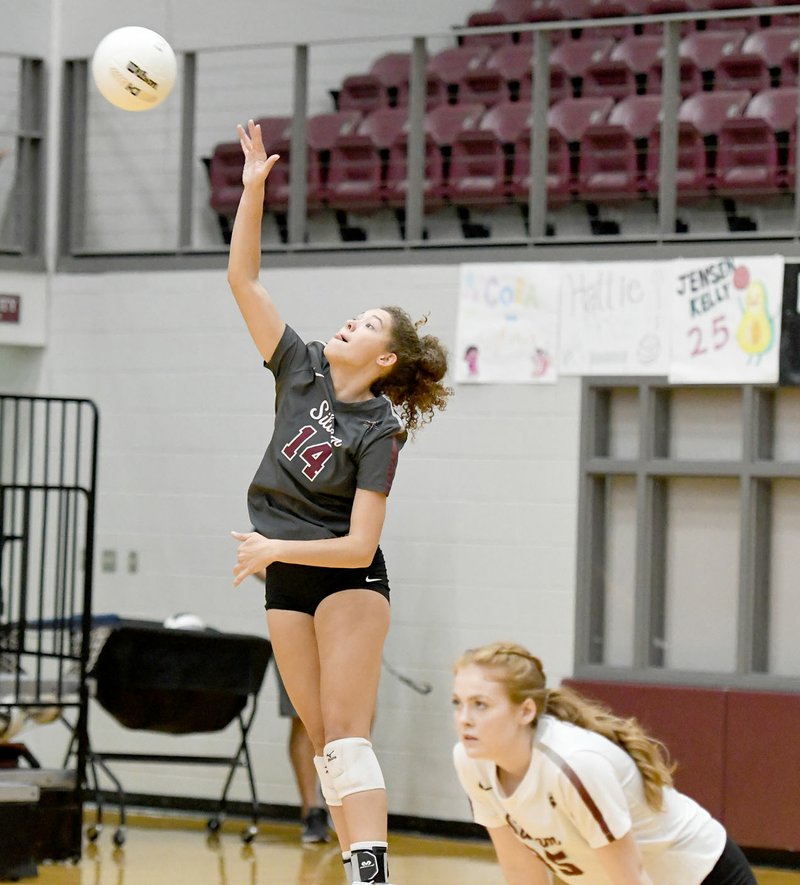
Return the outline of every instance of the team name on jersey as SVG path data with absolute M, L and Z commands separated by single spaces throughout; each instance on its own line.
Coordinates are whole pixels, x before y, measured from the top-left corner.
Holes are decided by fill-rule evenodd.
M 530 850 L 534 851 L 547 866 L 561 878 L 584 875 L 584 871 L 569 860 L 567 854 L 561 849 L 562 844 L 556 836 L 536 837 L 532 836 L 508 814 L 506 814 L 506 821 L 515 834 Z
M 327 400 L 323 400 L 317 408 L 313 408 L 309 410 L 309 416 L 331 435 L 330 440 L 331 444 L 338 447 L 342 445 L 342 440 L 333 434 L 335 418 L 333 411 Z

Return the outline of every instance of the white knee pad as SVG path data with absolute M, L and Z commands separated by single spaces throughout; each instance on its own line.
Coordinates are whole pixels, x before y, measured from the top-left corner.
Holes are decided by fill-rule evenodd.
M 340 799 L 355 793 L 378 789 L 385 789 L 385 784 L 379 763 L 370 743 L 366 738 L 345 738 L 329 742 L 324 748 L 325 764 L 328 774 L 332 779 L 335 790 Z
M 337 807 L 342 805 L 342 801 L 337 792 L 332 778 L 328 773 L 325 762 L 325 756 L 314 756 L 314 762 L 318 775 L 323 796 L 327 805 Z

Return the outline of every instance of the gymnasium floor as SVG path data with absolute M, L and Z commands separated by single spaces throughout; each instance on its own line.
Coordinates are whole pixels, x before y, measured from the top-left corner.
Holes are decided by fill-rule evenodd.
M 217 840 L 208 840 L 203 821 L 186 818 L 152 818 L 137 816 L 132 818 L 123 849 L 115 849 L 112 842 L 113 826 L 108 826 L 94 846 L 90 844 L 78 866 L 40 865 L 38 878 L 19 880 L 30 885 L 344 885 L 340 856 L 335 845 L 302 846 L 299 841 L 299 827 L 288 824 L 261 824 L 258 838 L 249 846 L 244 846 L 237 833 L 244 827 L 233 821 L 227 821 L 225 831 Z M 391 866 L 393 882 L 402 885 L 504 885 L 489 844 L 404 835 L 391 835 Z M 800 885 L 800 872 L 757 869 L 758 885 Z

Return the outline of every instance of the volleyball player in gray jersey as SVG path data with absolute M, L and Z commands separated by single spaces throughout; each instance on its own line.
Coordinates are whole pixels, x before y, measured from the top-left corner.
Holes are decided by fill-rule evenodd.
M 417 326 L 403 310 L 395 307 L 370 308 L 349 321 L 326 343 L 304 343 L 284 321 L 259 279 L 261 228 L 265 183 L 278 155 L 266 156 L 259 127 L 249 120 L 247 129 L 237 127 L 244 155 L 243 190 L 232 234 L 227 278 L 254 343 L 276 380 L 276 410 L 273 436 L 248 492 L 248 506 L 254 532 L 232 533 L 239 542 L 234 584 L 266 568 L 266 604 L 271 642 L 287 691 L 311 738 L 323 792 L 340 841 L 348 882 L 388 882 L 386 794 L 381 770 L 368 738 L 377 694 L 383 645 L 389 624 L 389 584 L 379 542 L 398 455 L 408 435 L 430 420 L 435 409 L 444 409 L 450 390 L 441 383 L 447 368 L 446 352 L 436 337 L 418 334 Z

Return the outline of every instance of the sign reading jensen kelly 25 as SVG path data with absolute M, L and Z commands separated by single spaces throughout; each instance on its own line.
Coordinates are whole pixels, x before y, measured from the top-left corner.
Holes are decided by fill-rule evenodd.
M 0 322 L 18 324 L 20 321 L 21 296 L 16 294 L 0 294 Z
M 777 382 L 779 373 L 779 348 L 784 265 L 782 256 L 684 259 L 669 262 L 664 271 L 667 275 L 665 291 L 670 294 L 672 323 L 670 381 L 689 383 L 738 383 Z

